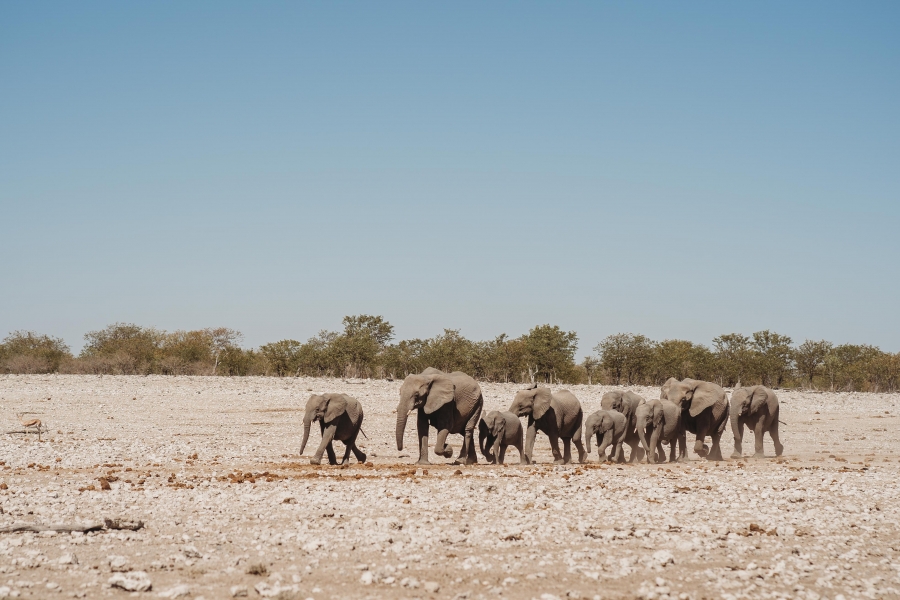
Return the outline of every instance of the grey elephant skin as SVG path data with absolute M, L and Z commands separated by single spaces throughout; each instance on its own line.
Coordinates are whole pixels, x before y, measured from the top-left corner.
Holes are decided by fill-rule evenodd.
M 742 442 L 744 425 L 748 426 L 754 433 L 755 441 L 755 457 L 764 457 L 763 442 L 764 434 L 768 432 L 774 442 L 776 456 L 782 456 L 783 448 L 779 438 L 779 402 L 775 393 L 768 387 L 760 386 L 743 387 L 736 389 L 731 395 L 731 426 L 735 442 L 735 448 L 731 458 L 742 458 Z
M 361 404 L 354 398 L 344 394 L 314 394 L 308 399 L 304 417 L 304 432 L 300 450 L 301 455 L 306 446 L 313 421 L 320 421 L 322 440 L 314 455 L 310 460 L 311 464 L 320 464 L 323 453 L 327 452 L 329 464 L 338 465 L 332 443 L 336 440 L 344 442 L 345 450 L 341 464 L 348 463 L 351 450 L 359 462 L 365 462 L 366 456 L 356 445 L 356 439 L 360 431 L 364 416 Z
M 647 463 L 665 462 L 663 443 L 670 443 L 670 463 L 685 459 L 686 453 L 686 438 L 685 431 L 682 421 L 682 410 L 675 404 L 667 400 L 652 400 L 639 406 L 636 411 L 637 432 L 641 442 L 647 454 Z M 678 448 L 678 453 L 676 456 L 676 443 Z
M 645 399 L 636 393 L 629 391 L 614 390 L 603 395 L 601 399 L 601 409 L 619 412 L 626 418 L 626 430 L 624 442 L 631 448 L 629 462 L 639 461 L 643 456 L 644 452 L 640 445 L 640 439 L 637 433 L 636 418 L 636 411 L 639 406 L 645 403 Z
M 724 389 L 715 383 L 691 379 L 677 380 L 671 377 L 662 387 L 660 400 L 669 400 L 681 408 L 684 428 L 696 435 L 694 450 L 699 456 L 716 461 L 723 460 L 720 444 L 720 439 L 729 418 L 729 403 Z M 704 442 L 707 435 L 711 437 L 711 446 L 708 450 Z
M 586 455 L 582 441 L 582 429 L 583 413 L 581 405 L 577 398 L 569 390 L 561 390 L 553 394 L 549 388 L 534 385 L 517 393 L 508 411 L 520 417 L 528 416 L 525 446 L 525 456 L 528 463 L 533 462 L 533 449 L 537 431 L 542 431 L 548 436 L 555 464 L 566 464 L 571 463 L 571 450 L 570 445 L 573 441 L 579 453 L 579 462 L 584 462 Z M 564 453 L 560 453 L 558 441 L 563 439 Z
M 606 452 L 607 448 L 613 447 L 608 458 L 611 462 L 625 463 L 622 446 L 627 434 L 627 419 L 623 414 L 612 410 L 599 410 L 589 415 L 585 420 L 584 427 L 586 438 L 587 452 L 591 453 L 591 438 L 596 436 L 598 447 L 598 458 L 601 463 L 607 460 Z
M 517 416 L 511 412 L 494 410 L 482 417 L 479 422 L 479 443 L 482 454 L 489 463 L 503 464 L 507 446 L 513 446 L 519 451 L 520 464 L 527 464 L 523 448 L 523 431 L 521 422 Z
M 418 413 L 416 422 L 419 450 L 418 464 L 430 464 L 428 457 L 428 447 L 429 427 L 435 427 L 438 432 L 434 447 L 435 453 L 449 459 L 452 455 L 452 447 L 445 442 L 448 434 L 462 434 L 464 441 L 457 462 L 464 460 L 466 465 L 478 462 L 474 444 L 474 429 L 480 417 L 483 405 L 482 391 L 478 383 L 470 376 L 461 372 L 445 373 L 435 368 L 427 368 L 422 373 L 408 376 L 401 385 L 400 400 L 397 409 L 396 438 L 398 450 L 402 450 L 405 429 L 409 413 L 414 410 Z

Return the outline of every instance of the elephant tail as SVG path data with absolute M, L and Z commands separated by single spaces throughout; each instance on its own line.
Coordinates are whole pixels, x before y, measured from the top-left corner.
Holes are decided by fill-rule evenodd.
M 783 421 L 782 422 L 779 418 L 778 422 L 783 425 L 787 425 L 788 424 Z
M 360 431 L 365 438 L 366 439 L 368 440 L 369 439 L 362 428 L 361 426 L 359 431 Z

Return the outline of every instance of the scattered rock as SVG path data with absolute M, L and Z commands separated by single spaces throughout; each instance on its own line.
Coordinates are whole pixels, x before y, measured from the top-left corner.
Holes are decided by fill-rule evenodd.
M 152 590 L 152 584 L 146 572 L 142 571 L 130 571 L 125 573 L 116 573 L 108 580 L 108 584 L 113 587 L 122 589 L 126 591 L 137 592 L 144 592 Z

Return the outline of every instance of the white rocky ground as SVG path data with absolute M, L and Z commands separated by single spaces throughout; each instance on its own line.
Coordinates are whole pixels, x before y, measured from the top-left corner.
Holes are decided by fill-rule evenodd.
M 0 376 L 0 426 L 5 431 L 21 430 L 14 413 L 30 409 L 50 427 L 42 442 L 16 434 L 0 434 L 0 524 L 78 524 L 111 518 L 144 521 L 140 531 L 106 530 L 84 534 L 0 533 L 0 597 L 191 597 L 374 598 L 385 597 L 488 598 L 762 598 L 880 598 L 900 596 L 900 552 L 897 418 L 900 395 L 781 392 L 784 458 L 709 463 L 694 456 L 688 464 L 606 466 L 597 464 L 552 466 L 546 437 L 538 437 L 535 467 L 431 465 L 426 471 L 411 464 L 417 457 L 395 449 L 393 420 L 400 382 L 375 381 L 353 384 L 327 379 L 50 376 Z M 303 405 L 311 392 L 342 391 L 359 398 L 366 410 L 364 447 L 372 466 L 314 467 L 298 455 Z M 486 410 L 509 405 L 518 385 L 484 384 Z M 588 413 L 598 409 L 603 386 L 572 386 Z M 658 397 L 658 388 L 635 388 L 643 397 Z M 722 439 L 726 457 L 732 450 L 729 431 Z M 414 422 L 407 429 L 407 448 L 414 443 Z M 319 439 L 315 429 L 306 455 L 313 453 Z M 111 490 L 101 490 L 100 477 L 109 479 Z M 515 464 L 518 452 L 511 448 L 506 459 Z

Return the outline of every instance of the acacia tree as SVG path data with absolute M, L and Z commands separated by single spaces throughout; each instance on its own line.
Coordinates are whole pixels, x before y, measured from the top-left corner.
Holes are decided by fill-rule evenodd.
M 758 373 L 762 384 L 772 386 L 780 387 L 790 371 L 793 361 L 792 338 L 766 330 L 752 334 L 751 346 L 755 353 Z
M 574 360 L 578 339 L 577 334 L 573 331 L 565 332 L 557 326 L 546 324 L 534 327 L 523 338 L 525 354 L 525 360 L 531 381 L 535 382 L 536 377 L 551 384 L 554 380 L 567 379 L 573 371 L 575 365 Z
M 814 341 L 808 339 L 795 350 L 794 357 L 796 368 L 801 377 L 805 377 L 809 386 L 814 389 L 813 379 L 825 365 L 826 359 L 832 348 L 832 344 L 826 340 Z
M 740 385 L 742 380 L 747 374 L 752 358 L 752 353 L 749 337 L 738 333 L 732 333 L 719 336 L 713 339 L 713 344 L 720 381 L 722 385 L 731 386 Z
M 623 378 L 630 384 L 643 380 L 649 367 L 650 360 L 653 353 L 653 342 L 645 336 L 628 333 L 620 333 L 605 337 L 594 349 L 600 357 L 600 364 L 610 375 L 616 385 L 620 384 Z
M 32 331 L 21 331 L 17 330 L 10 333 L 0 345 L 0 370 L 19 373 L 44 373 L 58 371 L 62 361 L 72 357 L 69 348 L 61 338 L 38 334 Z

